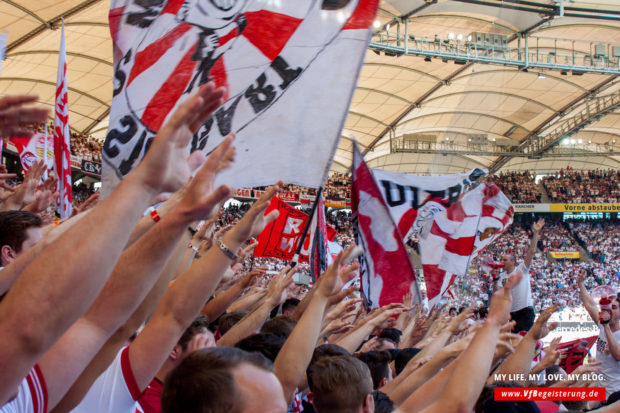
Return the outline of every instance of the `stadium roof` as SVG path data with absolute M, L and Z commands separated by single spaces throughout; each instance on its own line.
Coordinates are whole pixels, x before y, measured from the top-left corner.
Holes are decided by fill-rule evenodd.
M 352 138 L 358 140 L 372 166 L 397 171 L 422 174 L 454 173 L 475 167 L 514 170 L 529 169 L 544 173 L 570 165 L 576 169 L 619 168 L 620 154 L 620 94 L 618 82 L 620 51 L 620 3 L 614 0 L 551 1 L 481 0 L 437 1 L 413 0 L 383 0 L 380 5 L 371 46 L 367 54 L 333 166 L 333 170 L 346 171 L 351 163 Z M 73 130 L 104 137 L 112 94 L 112 50 L 107 20 L 109 2 L 102 0 L 6 0 L 0 3 L 0 26 L 9 32 L 7 55 L 0 79 L 0 94 L 38 93 L 43 103 L 53 106 L 61 19 L 65 17 L 70 88 L 70 122 Z M 467 39 L 473 32 L 494 36 L 496 46 L 487 47 Z M 584 66 L 612 68 L 604 73 L 592 73 L 588 70 L 569 70 Z M 526 36 L 528 45 L 528 57 L 523 56 Z M 495 59 L 491 65 L 483 59 Z M 478 59 L 466 54 L 475 52 Z

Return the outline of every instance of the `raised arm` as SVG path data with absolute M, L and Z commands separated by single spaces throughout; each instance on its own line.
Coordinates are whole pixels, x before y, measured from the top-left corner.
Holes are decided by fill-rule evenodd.
M 547 325 L 547 322 L 553 313 L 559 309 L 559 305 L 554 305 L 547 308 L 539 315 L 534 324 L 517 346 L 514 353 L 509 356 L 496 370 L 496 374 L 522 374 L 526 377 L 530 371 L 532 358 L 533 358 L 537 341 L 541 339 L 557 326 L 557 322 Z
M 585 281 L 587 277 L 587 271 L 582 269 L 577 277 L 577 283 L 581 298 L 582 302 L 590 317 L 595 323 L 599 323 L 599 314 L 598 307 L 596 303 L 593 298 L 589 295 L 588 291 L 585 285 Z
M 471 411 L 484 386 L 490 370 L 497 341 L 499 337 L 500 330 L 505 323 L 509 321 L 512 298 L 510 292 L 518 283 L 522 277 L 522 273 L 517 273 L 508 279 L 505 287 L 493 295 L 489 310 L 489 315 L 483 325 L 476 333 L 469 346 L 457 360 L 452 374 L 438 400 L 423 411 L 428 412 L 460 412 Z M 468 383 L 467 387 L 462 385 Z
M 197 129 L 205 113 L 220 105 L 224 90 L 215 90 L 210 83 L 202 88 L 182 105 L 162 128 L 153 141 L 147 154 L 137 168 L 122 181 L 113 193 L 45 250 L 24 270 L 0 305 L 0 336 L 5 338 L 0 344 L 0 384 L 0 404 L 5 403 L 34 364 L 83 313 L 90 306 L 105 283 L 122 252 L 129 237 L 129 229 L 133 228 L 150 202 L 158 193 L 176 190 L 189 179 L 190 172 L 189 165 L 185 162 L 186 148 L 192 136 L 191 130 Z
M 529 247 L 524 258 L 524 264 L 526 268 L 530 268 L 532 260 L 537 250 L 537 244 L 540 230 L 542 229 L 545 223 L 545 220 L 541 218 L 535 223 L 532 228 L 533 234 L 530 243 Z
M 266 269 L 263 267 L 259 267 L 246 274 L 242 279 L 227 290 L 219 293 L 210 301 L 205 305 L 201 311 L 201 314 L 206 315 L 211 320 L 215 320 L 220 316 L 225 313 L 229 306 L 237 299 L 244 289 L 250 286 L 255 278 L 256 277 L 265 273 Z
M 228 331 L 223 335 L 217 343 L 218 346 L 233 346 L 242 339 L 258 331 L 274 308 L 286 300 L 286 290 L 293 282 L 293 276 L 296 272 L 296 268 L 291 269 L 288 265 L 271 281 L 266 295 L 258 307 L 251 311 Z
M 285 399 L 290 402 L 294 395 L 295 390 L 303 379 L 320 333 L 324 314 L 329 297 L 340 291 L 346 282 L 353 278 L 355 269 L 359 267 L 357 263 L 339 271 L 354 248 L 352 247 L 339 254 L 332 264 L 322 276 L 320 285 L 313 296 L 307 308 L 303 313 L 296 326 L 280 351 L 275 361 L 275 373 L 282 385 Z
M 211 191 L 217 171 L 231 163 L 235 155 L 231 136 L 214 151 L 193 179 L 177 207 L 122 254 L 109 280 L 91 307 L 61 338 L 45 355 L 39 363 L 43 375 L 48 378 L 48 405 L 51 409 L 57 404 L 74 381 L 115 331 L 120 328 L 137 308 L 158 279 L 170 255 L 181 238 L 186 232 L 189 224 L 212 213 L 214 208 L 229 195 L 221 188 Z
M 219 246 L 214 246 L 201 258 L 195 261 L 189 269 L 179 276 L 165 294 L 148 323 L 129 348 L 129 358 L 132 371 L 140 390 L 144 390 L 158 371 L 185 330 L 199 313 L 207 298 L 213 293 L 226 269 L 233 259 Z M 263 215 L 278 187 L 276 186 L 268 189 L 232 230 L 224 235 L 221 242 L 232 252 L 236 252 L 247 239 L 260 233 L 266 224 L 277 217 L 277 211 L 273 211 L 266 216 Z

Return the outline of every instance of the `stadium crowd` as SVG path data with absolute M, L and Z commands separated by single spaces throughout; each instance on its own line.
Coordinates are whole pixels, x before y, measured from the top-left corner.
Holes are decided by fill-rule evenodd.
M 540 191 L 535 184 L 534 177 L 528 172 L 501 172 L 501 173 L 493 176 L 492 179 L 495 184 L 499 186 L 504 193 L 512 202 L 519 203 L 534 203 L 541 202 L 542 196 Z
M 278 213 L 263 214 L 282 184 L 268 188 L 255 203 L 232 206 L 218 214 L 219 206 L 233 194 L 229 186 L 214 187 L 215 176 L 235 159 L 234 137 L 227 137 L 192 178 L 185 151 L 193 133 L 222 104 L 224 92 L 209 83 L 183 103 L 158 133 L 144 159 L 103 202 L 89 197 L 74 214 L 57 225 L 44 225 L 40 215 L 54 206 L 55 178 L 41 182 L 46 166 L 36 162 L 15 189 L 4 182 L 14 175 L 2 173 L 0 212 L 0 336 L 0 412 L 260 412 L 462 412 L 586 410 L 601 403 L 538 401 L 505 402 L 493 399 L 494 388 L 532 386 L 528 374 L 555 370 L 560 378 L 538 381 L 549 392 L 568 387 L 577 392 L 598 384 L 606 389 L 601 413 L 618 411 L 620 384 L 620 304 L 616 297 L 599 309 L 589 291 L 599 280 L 582 272 L 566 275 L 578 280 L 579 300 L 600 330 L 596 363 L 579 366 L 573 373 L 600 373 L 602 377 L 562 375 L 558 340 L 553 340 L 534 364 L 537 345 L 555 326 L 548 320 L 560 308 L 557 291 L 565 279 L 537 275 L 546 268 L 537 249 L 539 236 L 550 241 L 544 221 L 516 225 L 487 251 L 505 266 L 490 287 L 485 312 L 471 306 L 459 312 L 413 304 L 413 296 L 371 311 L 364 310 L 357 286 L 344 287 L 355 278 L 360 265 L 350 261 L 353 245 L 346 249 L 309 289 L 293 285 L 296 269 L 274 260 L 252 258 L 253 240 Z M 15 110 L 42 123 L 48 114 L 46 109 L 20 110 L 33 98 L 0 99 L 0 110 Z M 344 213 L 329 214 L 343 244 L 351 243 L 350 217 Z M 162 205 L 149 209 L 163 192 L 173 193 Z M 12 116 L 3 116 L 0 133 L 6 133 Z M 525 379 L 506 383 L 501 377 L 522 375 Z M 471 279 L 470 293 L 483 291 Z M 547 292 L 548 281 L 557 289 Z M 541 309 L 535 319 L 533 305 Z
M 101 162 L 101 156 L 103 145 L 103 141 L 90 135 L 71 131 L 70 146 L 71 154 L 86 160 L 97 162 Z M 32 127 L 34 132 L 41 133 L 45 133 L 45 124 L 37 124 Z M 54 124 L 52 123 L 47 124 L 48 130 L 48 134 L 54 134 Z
M 576 171 L 569 167 L 566 167 L 554 175 L 545 176 L 542 179 L 543 184 L 552 202 L 573 203 L 616 203 L 620 201 L 620 176 L 618 171 L 612 170 L 603 170 L 599 169 L 587 171 Z

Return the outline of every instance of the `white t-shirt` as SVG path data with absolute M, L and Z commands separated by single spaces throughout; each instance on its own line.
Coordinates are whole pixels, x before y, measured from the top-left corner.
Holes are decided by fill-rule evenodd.
M 47 391 L 44 378 L 38 366 L 36 364 L 21 383 L 18 389 L 16 397 L 0 407 L 0 413 L 47 413 Z
M 504 271 L 499 274 L 500 283 L 503 287 L 509 277 L 513 275 L 516 271 L 521 270 L 523 275 L 521 281 L 511 291 L 512 300 L 511 313 L 527 307 L 533 306 L 533 302 L 531 290 L 529 268 L 525 267 L 523 263 L 520 263 L 509 275 Z
M 606 388 L 607 397 L 614 392 L 620 390 L 620 361 L 616 361 L 608 348 L 608 344 L 604 329 L 603 329 L 599 323 L 599 336 L 597 342 L 597 346 L 596 361 L 603 362 L 600 366 L 600 372 L 603 376 L 603 380 L 598 383 L 599 386 Z M 612 334 L 619 343 L 620 341 L 620 329 Z
M 108 369 L 101 374 L 95 382 L 79 405 L 72 410 L 72 413 L 135 413 L 137 404 L 136 401 L 140 398 L 141 392 L 136 382 L 130 365 L 128 351 L 129 347 L 125 347 L 119 353 Z

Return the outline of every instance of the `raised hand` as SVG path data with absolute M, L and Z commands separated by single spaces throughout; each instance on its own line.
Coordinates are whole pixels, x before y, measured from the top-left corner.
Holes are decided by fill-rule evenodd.
M 224 88 L 215 88 L 214 83 L 210 82 L 203 86 L 194 94 L 179 106 L 172 116 L 159 131 L 153 140 L 149 150 L 134 172 L 134 178 L 138 180 L 155 194 L 163 192 L 173 192 L 182 187 L 189 179 L 193 168 L 199 165 L 204 159 L 203 151 L 195 151 L 187 160 L 186 155 L 187 147 L 193 135 L 199 128 L 215 111 L 223 102 Z
M 189 222 L 202 219 L 208 219 L 213 217 L 217 213 L 220 203 L 226 200 L 232 192 L 228 186 L 222 185 L 213 191 L 213 185 L 217 172 L 228 166 L 234 161 L 235 149 L 232 145 L 234 136 L 231 135 L 226 138 L 210 155 L 205 163 L 198 171 L 189 184 L 185 192 L 175 210 L 181 216 Z
M 523 275 L 521 270 L 519 270 L 509 277 L 504 287 L 495 292 L 492 297 L 489 308 L 489 314 L 487 318 L 487 321 L 493 322 L 500 326 L 504 325 L 509 321 L 510 315 L 510 310 L 512 302 L 511 293 L 512 289 L 521 281 Z
M 257 267 L 245 275 L 241 281 L 240 282 L 242 287 L 245 288 L 249 287 L 255 284 L 256 281 L 265 274 L 266 274 L 267 268 L 268 267 Z
M 355 277 L 355 272 L 359 267 L 359 263 L 355 263 L 339 271 L 341 267 L 346 261 L 349 256 L 353 251 L 356 245 L 352 245 L 344 251 L 340 253 L 329 267 L 321 276 L 321 281 L 317 291 L 317 293 L 324 295 L 323 296 L 328 297 L 339 292 L 347 282 Z
M 8 137 L 13 136 L 31 136 L 33 132 L 30 127 L 24 125 L 38 124 L 46 122 L 50 110 L 49 108 L 24 106 L 37 102 L 39 96 L 33 95 L 18 95 L 14 96 L 7 96 L 0 98 L 0 136 Z
M 297 268 L 287 266 L 277 275 L 273 279 L 270 283 L 267 292 L 267 298 L 271 303 L 272 307 L 281 304 L 286 300 L 287 296 L 286 291 L 289 286 L 293 283 L 293 275 L 297 272 Z
M 588 276 L 588 272 L 584 269 L 581 269 L 578 274 L 577 277 L 577 283 L 579 284 L 584 283 Z
M 545 223 L 545 222 L 544 218 L 542 218 L 537 221 L 537 222 L 533 224 L 533 229 L 535 232 L 539 232 L 543 227 Z
M 540 364 L 542 369 L 546 369 L 556 364 L 560 360 L 561 352 L 557 348 L 561 341 L 561 337 L 557 337 L 552 340 L 550 344 L 545 350 L 545 355 L 539 364 Z
M 264 213 L 268 206 L 272 198 L 280 188 L 283 182 L 279 181 L 276 185 L 269 187 L 261 197 L 246 213 L 243 217 L 234 227 L 231 231 L 231 233 L 235 238 L 236 242 L 243 243 L 249 238 L 258 236 L 266 226 L 268 224 L 277 218 L 279 213 L 275 210 L 264 216 Z
M 15 190 L 9 201 L 12 209 L 19 209 L 26 205 L 30 204 L 36 200 L 36 193 L 37 187 L 43 175 L 47 168 L 43 160 L 33 163 L 24 177 L 24 181 Z
M 537 341 L 543 338 L 551 331 L 557 327 L 558 323 L 556 322 L 547 324 L 547 322 L 553 313 L 559 309 L 559 305 L 555 304 L 547 308 L 539 315 L 529 332 Z

